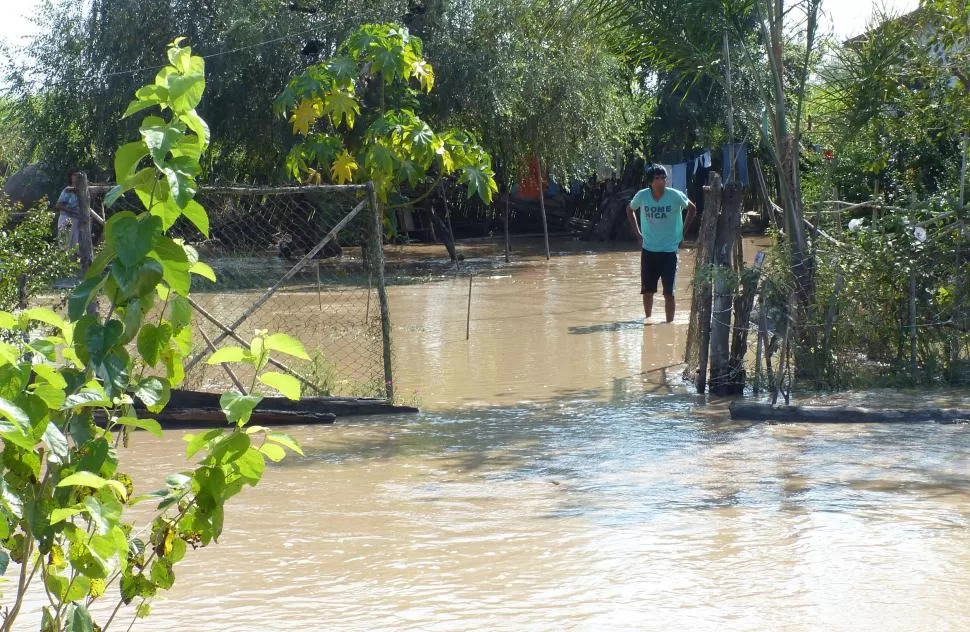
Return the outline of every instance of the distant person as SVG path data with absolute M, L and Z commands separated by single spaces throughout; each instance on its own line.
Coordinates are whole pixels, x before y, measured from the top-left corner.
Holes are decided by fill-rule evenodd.
M 78 247 L 80 236 L 80 205 L 76 190 L 78 170 L 70 170 L 67 175 L 67 185 L 62 191 L 55 205 L 55 209 L 59 212 L 57 224 L 58 241 L 65 250 L 73 250 Z
M 627 216 L 636 233 L 642 242 L 641 265 L 641 290 L 645 315 L 648 320 L 652 314 L 653 301 L 658 285 L 658 280 L 662 281 L 665 305 L 666 323 L 673 321 L 675 312 L 674 285 L 678 259 L 678 250 L 684 238 L 685 226 L 691 224 L 696 212 L 696 207 L 683 192 L 666 186 L 668 173 L 662 165 L 653 164 L 647 170 L 648 187 L 639 191 L 628 205 Z M 688 211 L 686 222 L 681 214 L 686 207 Z M 639 211 L 639 223 L 635 212 Z

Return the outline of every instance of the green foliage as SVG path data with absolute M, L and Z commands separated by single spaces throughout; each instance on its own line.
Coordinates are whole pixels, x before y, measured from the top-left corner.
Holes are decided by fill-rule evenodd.
M 0 489 L 0 549 L 4 572 L 8 558 L 23 567 L 13 605 L 3 613 L 3 630 L 14 627 L 28 583 L 42 582 L 52 604 L 43 608 L 41 630 L 108 630 L 125 605 L 135 619 L 149 615 L 151 598 L 175 584 L 175 566 L 188 551 L 218 540 L 223 528 L 226 501 L 260 481 L 267 459 L 278 462 L 288 450 L 301 452 L 297 443 L 285 435 L 246 425 L 260 398 L 229 392 L 221 401 L 232 429 L 217 428 L 186 437 L 186 456 L 195 466 L 168 477 L 165 489 L 136 495 L 133 480 L 119 469 L 119 451 L 137 428 L 161 435 L 161 427 L 149 414 L 160 412 L 184 376 L 182 361 L 191 350 L 190 309 L 187 300 L 193 275 L 212 276 L 193 249 L 165 233 L 183 215 L 205 232 L 206 211 L 193 200 L 200 159 L 209 142 L 206 124 L 196 111 L 204 89 L 204 62 L 176 40 L 168 49 L 168 64 L 157 73 L 154 84 L 139 90 L 126 115 L 152 109 L 138 127 L 142 140 L 122 146 L 114 157 L 118 184 L 109 197 L 134 190 L 146 211 L 115 213 L 105 225 L 105 246 L 68 302 L 68 320 L 43 307 L 0 316 L 0 437 L 3 441 Z M 301 344 L 285 335 L 260 333 L 238 357 L 256 365 L 258 378 L 291 397 L 300 395 L 288 376 L 262 372 L 272 351 L 306 358 Z M 143 536 L 125 516 L 126 509 L 144 502 L 158 503 Z M 95 623 L 89 608 L 94 601 L 111 599 L 117 604 L 107 621 Z M 89 307 L 103 295 L 111 306 L 105 313 Z
M 520 0 L 454 0 L 438 4 L 432 20 L 423 33 L 428 56 L 436 61 L 438 87 L 431 97 L 430 115 L 444 123 L 467 126 L 479 132 L 483 144 L 500 160 L 503 180 L 512 178 L 538 153 L 552 171 L 566 178 L 586 178 L 600 165 L 614 162 L 617 152 L 630 146 L 643 115 L 642 110 L 649 95 L 634 88 L 636 74 L 608 47 L 601 35 L 585 25 L 565 19 L 568 15 L 551 2 L 527 2 Z
M 68 276 L 75 270 L 76 264 L 68 253 L 59 248 L 52 234 L 55 220 L 44 199 L 24 213 L 19 206 L 11 205 L 4 196 L 0 195 L 0 266 L 0 309 L 9 310 L 16 308 L 22 300 L 26 301 L 38 293 L 49 289 L 55 280 Z M 23 296 L 19 285 L 23 278 Z
M 835 50 L 832 61 L 820 70 L 821 83 L 812 91 L 809 108 L 816 124 L 807 135 L 807 142 L 833 151 L 834 156 L 830 163 L 811 156 L 805 174 L 810 187 L 817 187 L 819 196 L 829 196 L 832 188 L 837 188 L 843 200 L 862 201 L 868 199 L 877 191 L 890 203 L 907 205 L 912 195 L 926 198 L 955 187 L 960 167 L 958 136 L 966 127 L 952 73 L 939 63 L 928 48 L 922 36 L 924 25 L 907 18 L 880 15 L 866 37 Z
M 416 113 L 420 92 L 430 92 L 434 85 L 434 72 L 423 56 L 423 42 L 401 26 L 392 24 L 365 24 L 352 33 L 337 49 L 335 56 L 325 62 L 311 66 L 291 81 L 277 99 L 277 111 L 289 118 L 294 132 L 304 138 L 290 152 L 286 167 L 292 176 L 318 183 L 325 180 L 340 184 L 351 182 L 374 182 L 379 199 L 385 203 L 391 194 L 406 185 L 414 187 L 435 173 L 439 179 L 457 172 L 470 197 L 476 194 L 487 203 L 497 189 L 489 156 L 470 134 L 461 130 L 447 130 L 436 134 Z
M 206 69 L 209 80 L 199 114 L 211 124 L 214 139 L 202 164 L 207 176 L 231 182 L 252 181 L 270 182 L 282 179 L 281 168 L 290 139 L 288 128 L 277 120 L 271 108 L 273 98 L 290 77 L 319 54 L 327 55 L 361 21 L 400 19 L 407 7 L 407 0 L 335 0 L 313 3 L 313 12 L 296 11 L 275 0 L 183 0 L 179 2 L 112 0 L 48 0 L 37 3 L 32 17 L 37 28 L 7 66 L 6 83 L 11 89 L 13 121 L 23 142 L 16 143 L 19 161 L 43 160 L 57 173 L 68 167 L 85 167 L 101 182 L 100 168 L 110 162 L 116 148 L 137 133 L 132 121 L 118 119 L 134 91 L 165 62 L 165 45 L 180 34 L 189 37 L 207 57 Z

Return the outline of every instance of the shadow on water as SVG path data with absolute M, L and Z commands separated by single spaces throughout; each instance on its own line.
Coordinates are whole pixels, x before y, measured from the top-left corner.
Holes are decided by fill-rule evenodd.
M 642 329 L 646 326 L 643 320 L 633 320 L 616 322 L 585 326 L 573 326 L 568 328 L 568 334 L 581 335 L 618 332 L 620 331 Z

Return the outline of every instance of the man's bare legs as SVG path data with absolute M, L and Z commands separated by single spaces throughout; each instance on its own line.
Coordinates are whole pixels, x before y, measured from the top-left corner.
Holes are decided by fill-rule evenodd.
M 644 292 L 642 294 L 645 317 L 649 319 L 652 313 L 652 309 L 654 297 L 654 293 L 648 293 Z
M 675 299 L 673 294 L 664 294 L 664 302 L 666 321 L 668 324 L 674 320 L 675 310 Z M 645 317 L 649 319 L 652 313 L 652 309 L 654 300 L 654 293 L 642 293 Z

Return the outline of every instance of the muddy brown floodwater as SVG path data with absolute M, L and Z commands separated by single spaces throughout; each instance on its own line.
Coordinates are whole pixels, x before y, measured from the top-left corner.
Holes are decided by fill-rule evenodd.
M 763 630 L 963 630 L 970 627 L 970 435 L 966 426 L 811 426 L 730 423 L 723 410 L 688 392 L 678 377 L 686 330 L 690 255 L 683 256 L 678 286 L 681 299 L 674 324 L 642 323 L 635 252 L 587 252 L 583 243 L 567 243 L 548 264 L 542 256 L 508 267 L 493 265 L 490 245 L 465 248 L 474 272 L 470 341 L 465 341 L 468 278 L 444 278 L 391 288 L 397 389 L 404 398 L 417 397 L 425 412 L 413 416 L 343 419 L 332 427 L 291 427 L 307 454 L 268 468 L 262 484 L 231 502 L 221 543 L 189 555 L 177 568 L 178 587 L 156 601 L 153 614 L 135 630 Z M 126 460 L 141 490 L 151 490 L 183 465 L 181 432 L 168 432 L 161 440 L 140 433 Z M 913 400 L 913 394 L 859 393 L 842 396 L 848 402 Z M 928 404 L 970 404 L 965 394 L 919 395 Z M 416 248 L 389 253 L 389 259 L 435 255 L 440 252 Z M 445 271 L 446 265 L 429 261 L 429 270 Z

